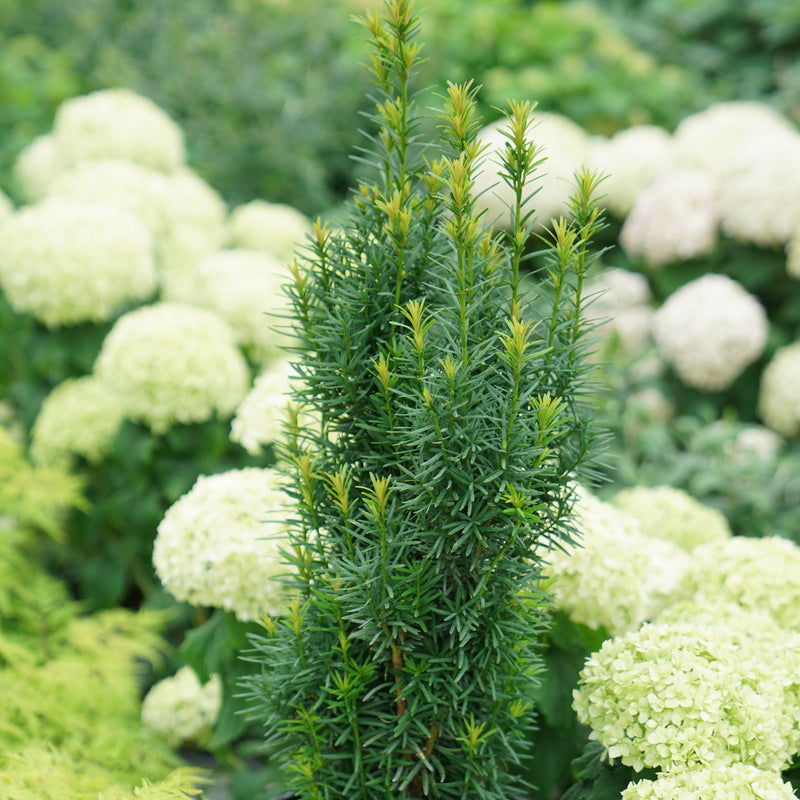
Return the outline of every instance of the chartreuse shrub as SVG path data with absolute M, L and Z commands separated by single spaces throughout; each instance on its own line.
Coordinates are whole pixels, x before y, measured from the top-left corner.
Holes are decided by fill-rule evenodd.
M 163 622 L 158 614 L 115 609 L 87 616 L 70 597 L 65 585 L 40 567 L 39 554 L 41 536 L 61 537 L 68 507 L 82 504 L 79 482 L 67 472 L 56 468 L 34 468 L 24 456 L 22 446 L 0 427 L 0 515 L 2 519 L 0 542 L 0 690 L 5 701 L 0 729 L 0 787 L 7 800 L 55 800 L 59 798 L 122 800 L 135 797 L 158 800 L 199 795 L 200 774 L 183 767 L 165 742 L 143 730 L 139 719 L 141 670 L 145 663 L 160 660 L 164 645 L 158 632 Z
M 295 267 L 293 285 L 297 401 L 303 402 L 314 423 L 289 425 L 288 447 L 295 507 L 287 549 L 295 594 L 282 617 L 267 618 L 265 633 L 253 638 L 252 660 L 261 671 L 247 679 L 252 715 L 263 721 L 270 755 L 285 764 L 302 798 L 508 798 L 519 785 L 518 770 L 528 748 L 532 693 L 541 663 L 535 643 L 546 621 L 537 584 L 546 550 L 571 536 L 566 525 L 574 491 L 568 477 L 586 468 L 593 433 L 584 404 L 582 279 L 593 257 L 589 241 L 600 223 L 590 198 L 596 178 L 580 174 L 570 221 L 557 221 L 539 288 L 540 318 L 526 320 L 519 280 L 520 258 L 532 219 L 522 211 L 539 165 L 537 149 L 528 139 L 532 107 L 513 102 L 507 115 L 503 178 L 514 190 L 511 233 L 492 236 L 475 210 L 472 175 L 480 158 L 473 85 L 448 85 L 441 122 L 443 155 L 432 162 L 415 135 L 417 115 L 407 82 L 418 57 L 417 20 L 408 0 L 389 0 L 383 16 L 371 13 L 363 20 L 372 38 L 372 69 L 379 97 L 373 119 L 381 131 L 366 154 L 381 177 L 360 187 L 342 232 L 317 224 L 305 259 Z

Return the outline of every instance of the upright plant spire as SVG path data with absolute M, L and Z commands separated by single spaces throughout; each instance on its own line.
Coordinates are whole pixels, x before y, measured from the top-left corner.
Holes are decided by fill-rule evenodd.
M 415 112 L 408 82 L 419 48 L 412 40 L 418 25 L 407 0 L 387 0 L 384 15 L 365 18 L 373 43 L 372 67 L 378 89 L 372 157 L 378 178 L 359 187 L 352 213 L 341 233 L 317 224 L 305 261 L 296 267 L 290 291 L 295 307 L 297 400 L 305 406 L 286 436 L 297 510 L 292 537 L 297 593 L 289 614 L 266 622 L 266 634 L 254 641 L 253 661 L 262 669 L 247 682 L 253 713 L 262 718 L 273 757 L 286 761 L 302 798 L 422 798 L 505 800 L 514 792 L 531 722 L 531 693 L 539 663 L 535 644 L 544 622 L 538 586 L 542 550 L 568 534 L 565 523 L 571 497 L 570 478 L 587 455 L 589 427 L 582 408 L 580 292 L 596 217 L 589 198 L 590 178 L 584 178 L 576 202 L 576 222 L 557 225 L 541 296 L 551 298 L 548 315 L 526 321 L 518 276 L 530 220 L 520 211 L 538 160 L 528 138 L 530 106 L 518 103 L 510 108 L 505 176 L 519 197 L 510 238 L 492 235 L 475 211 L 472 174 L 483 155 L 475 138 L 475 87 L 450 84 L 445 99 L 441 156 L 433 161 L 412 156 Z

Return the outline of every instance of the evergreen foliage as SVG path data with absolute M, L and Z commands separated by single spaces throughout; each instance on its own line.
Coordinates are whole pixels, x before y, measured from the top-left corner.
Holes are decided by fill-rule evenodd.
M 532 304 L 520 293 L 520 269 L 532 221 L 522 210 L 541 160 L 531 137 L 532 105 L 510 103 L 503 177 L 514 190 L 511 233 L 495 236 L 476 212 L 471 176 L 483 153 L 475 140 L 475 87 L 449 84 L 442 119 L 444 154 L 431 161 L 416 135 L 418 118 L 407 80 L 418 57 L 417 22 L 408 0 L 387 0 L 385 14 L 363 19 L 372 39 L 372 70 L 378 92 L 373 122 L 379 131 L 365 155 L 381 177 L 360 187 L 343 232 L 316 225 L 306 261 L 296 266 L 290 294 L 294 304 L 298 382 L 294 397 L 317 423 L 290 425 L 287 447 L 297 508 L 290 558 L 296 569 L 297 596 L 287 616 L 269 621 L 250 656 L 262 669 L 246 682 L 253 716 L 263 720 L 272 756 L 285 761 L 303 798 L 507 798 L 519 787 L 513 774 L 524 754 L 530 731 L 532 694 L 541 664 L 535 641 L 545 625 L 544 600 L 537 587 L 545 550 L 568 538 L 573 477 L 589 467 L 592 430 L 586 405 L 581 312 L 583 275 L 593 259 L 589 241 L 601 222 L 591 200 L 597 177 L 580 173 L 570 222 L 560 220 L 543 254 L 538 293 Z

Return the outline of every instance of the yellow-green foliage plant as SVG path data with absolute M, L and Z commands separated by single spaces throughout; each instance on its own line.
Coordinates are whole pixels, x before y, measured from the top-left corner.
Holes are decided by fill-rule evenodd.
M 306 259 L 296 267 L 291 291 L 298 340 L 296 397 L 316 423 L 290 425 L 287 438 L 296 508 L 290 555 L 296 574 L 296 599 L 283 616 L 267 621 L 265 634 L 255 638 L 251 657 L 262 669 L 247 682 L 253 716 L 263 720 L 271 758 L 285 764 L 299 797 L 317 800 L 412 798 L 507 800 L 522 789 L 518 776 L 530 736 L 532 693 L 541 661 L 535 643 L 545 624 L 544 601 L 536 587 L 547 548 L 568 537 L 573 477 L 591 472 L 593 429 L 587 411 L 582 312 L 582 276 L 595 257 L 590 239 L 601 223 L 591 199 L 596 177 L 579 173 L 570 222 L 559 220 L 544 253 L 536 306 L 523 301 L 518 275 L 532 221 L 521 209 L 535 185 L 539 154 L 531 140 L 532 106 L 511 102 L 502 175 L 513 189 L 510 234 L 494 234 L 476 212 L 471 178 L 482 153 L 475 140 L 475 87 L 450 84 L 443 102 L 441 156 L 433 160 L 416 135 L 416 113 L 407 82 L 418 56 L 417 21 L 408 0 L 387 0 L 384 12 L 363 18 L 372 40 L 372 69 L 379 95 L 374 119 L 380 132 L 367 154 L 379 177 L 359 188 L 351 215 L 340 233 L 317 224 Z M 523 308 L 545 309 L 536 319 L 526 319 Z
M 0 795 L 6 800 L 164 800 L 199 796 L 201 777 L 196 770 L 181 767 L 175 753 L 163 742 L 143 731 L 139 720 L 141 665 L 158 659 L 163 646 L 158 630 L 163 621 L 155 613 L 133 613 L 119 608 L 86 616 L 71 600 L 64 584 L 45 571 L 38 561 L 38 541 L 43 532 L 59 537 L 66 509 L 81 503 L 80 486 L 70 474 L 56 469 L 33 468 L 25 457 L 21 445 L 0 427 L 0 641 L 0 695 L 4 699 L 0 723 Z

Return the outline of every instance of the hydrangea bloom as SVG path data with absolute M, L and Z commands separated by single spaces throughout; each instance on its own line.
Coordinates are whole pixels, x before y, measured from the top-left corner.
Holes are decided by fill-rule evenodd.
M 674 292 L 656 312 L 653 321 L 653 334 L 660 351 L 686 385 L 706 391 L 720 391 L 730 386 L 747 366 L 757 359 L 766 344 L 768 329 L 767 316 L 758 299 L 729 277 L 717 274 L 708 274 L 685 284 Z
M 152 234 L 157 235 L 163 232 L 165 225 L 163 206 L 164 175 L 138 164 L 122 160 L 106 160 L 87 161 L 65 170 L 55 177 L 48 189 L 48 197 L 59 197 L 84 202 L 91 202 L 124 209 L 134 214 Z
M 704 110 L 686 117 L 677 127 L 673 135 L 673 146 L 679 165 L 689 169 L 700 169 L 716 177 L 721 177 L 729 173 L 733 153 L 741 144 L 755 139 L 763 134 L 792 132 L 794 128 L 790 121 L 766 104 L 750 101 L 717 102 Z
M 654 780 L 644 780 L 630 783 L 621 795 L 621 800 L 713 800 L 724 798 L 735 798 L 739 800 L 795 800 L 796 796 L 790 784 L 784 782 L 778 773 L 764 770 L 745 764 L 732 764 L 727 766 L 674 770 L 660 775 Z
M 800 341 L 793 344 L 777 349 L 762 373 L 760 381 L 758 404 L 758 411 L 765 424 L 774 431 L 788 438 L 795 437 L 800 431 Z
M 67 163 L 109 158 L 120 158 L 166 172 L 173 170 L 185 161 L 184 139 L 180 128 L 165 112 L 150 100 L 127 89 L 106 89 L 67 100 L 57 109 L 53 126 L 53 134 L 60 157 Z
M 279 486 L 279 477 L 273 469 L 245 468 L 199 478 L 191 490 L 170 507 L 159 525 L 153 551 L 153 562 L 158 576 L 164 586 L 176 599 L 198 605 L 219 607 L 234 612 L 241 621 L 255 620 L 266 614 L 281 614 L 287 606 L 286 590 L 279 577 L 288 571 L 279 551 L 285 544 L 284 532 L 290 507 L 289 497 Z
M 540 149 L 539 156 L 545 158 L 528 190 L 536 192 L 524 209 L 526 212 L 535 209 L 535 222 L 538 227 L 548 227 L 553 218 L 569 215 L 568 201 L 574 190 L 574 173 L 583 164 L 589 162 L 590 140 L 588 133 L 566 117 L 552 113 L 537 113 L 530 135 L 532 140 Z M 511 219 L 509 210 L 513 203 L 513 193 L 499 175 L 499 153 L 505 148 L 507 139 L 502 134 L 508 123 L 504 120 L 484 127 L 478 134 L 478 139 L 487 148 L 486 157 L 474 174 L 477 211 L 486 211 L 487 222 L 508 228 Z
M 213 312 L 180 304 L 161 302 L 129 312 L 119 319 L 106 337 L 94 366 L 96 376 L 124 400 L 129 416 L 150 426 L 155 433 L 163 433 L 171 424 L 203 422 L 218 414 L 224 417 L 232 414 L 247 392 L 249 384 L 249 372 L 244 357 L 238 348 L 233 330 Z
M 544 573 L 553 583 L 547 587 L 556 607 L 568 613 L 573 621 L 595 629 L 602 627 L 613 635 L 635 629 L 658 613 L 670 599 L 679 584 L 688 565 L 688 556 L 677 547 L 665 541 L 652 540 L 640 533 L 636 519 L 591 495 L 583 495 L 575 505 L 575 522 L 580 535 L 579 543 L 564 550 L 551 550 Z
M 639 194 L 657 179 L 673 171 L 675 162 L 672 139 L 667 131 L 655 125 L 636 125 L 617 133 L 609 139 L 596 137 L 591 140 L 591 166 L 606 176 L 600 188 L 603 195 L 598 201 L 618 217 L 623 218 L 631 211 Z
M 228 322 L 237 334 L 240 343 L 254 360 L 262 363 L 276 356 L 289 341 L 288 336 L 280 328 L 287 323 L 280 317 L 288 314 L 288 302 L 282 287 L 289 277 L 285 266 L 263 251 L 223 250 L 206 257 L 196 266 L 194 283 L 184 283 L 184 290 L 192 292 L 185 300 L 199 306 L 211 309 Z
M 292 365 L 288 360 L 282 359 L 270 366 L 256 378 L 253 386 L 238 408 L 231 424 L 231 439 L 239 443 L 252 455 L 262 454 L 265 445 L 276 442 L 280 438 L 285 423 L 289 399 L 290 379 L 293 373 Z
M 302 213 L 290 206 L 257 199 L 234 208 L 229 218 L 229 243 L 232 249 L 264 250 L 282 262 L 289 262 L 299 245 L 303 244 L 312 231 L 311 223 Z
M 681 592 L 705 602 L 724 600 L 736 603 L 746 609 L 761 609 L 769 612 L 777 623 L 789 630 L 795 630 L 800 619 L 800 546 L 788 540 L 777 537 L 753 538 L 738 536 L 701 545 L 693 551 L 692 563 L 686 574 Z
M 219 676 L 213 675 L 205 685 L 201 684 L 195 672 L 189 666 L 183 666 L 171 677 L 164 679 L 153 686 L 143 699 L 141 713 L 143 726 L 167 741 L 174 748 L 188 744 L 205 747 L 211 739 L 212 729 L 217 720 L 221 706 L 222 688 Z
M 638 770 L 647 767 L 665 770 L 684 767 L 725 766 L 740 762 L 768 770 L 780 770 L 789 764 L 798 745 L 797 703 L 785 708 L 786 693 L 782 681 L 798 664 L 796 645 L 765 657 L 759 639 L 752 644 L 740 637 L 731 636 L 724 627 L 683 624 L 646 624 L 638 630 L 604 642 L 599 651 L 587 659 L 572 700 L 580 721 L 592 727 L 590 737 L 603 743 L 609 754 Z
M 649 283 L 645 276 L 625 269 L 613 268 L 604 270 L 591 278 L 586 285 L 586 295 L 590 300 L 586 313 L 596 327 L 593 333 L 598 334 L 606 339 L 611 338 L 620 344 L 627 353 L 635 353 L 641 351 L 650 339 L 651 319 L 653 312 L 649 302 L 651 298 Z
M 42 199 L 48 194 L 51 184 L 55 179 L 65 168 L 61 160 L 52 134 L 45 134 L 36 138 L 22 150 L 13 166 L 13 174 L 14 180 L 23 198 L 29 203 L 34 203 Z
M 52 199 L 22 209 L 4 224 L 0 232 L 0 285 L 16 311 L 31 314 L 51 328 L 85 322 L 98 322 L 110 319 L 124 301 L 145 299 L 156 289 L 156 273 L 150 236 L 140 222 L 127 212 L 98 205 Z
M 51 464 L 70 461 L 73 455 L 82 457 L 89 461 L 97 461 L 103 458 L 110 448 L 126 414 L 124 405 L 119 397 L 108 389 L 93 376 L 84 376 L 79 378 L 67 379 L 54 388 L 44 400 L 34 423 L 31 433 L 31 457 L 39 464 Z
M 612 504 L 635 517 L 644 535 L 669 541 L 688 551 L 706 542 L 726 539 L 731 536 L 731 530 L 725 517 L 720 511 L 700 502 L 683 490 L 667 486 L 646 487 L 636 486 L 619 491 L 612 500 Z
M 710 176 L 698 171 L 679 171 L 659 178 L 639 194 L 621 229 L 619 243 L 629 256 L 642 258 L 649 266 L 656 267 L 675 261 L 692 259 L 708 254 L 713 248 L 717 240 L 720 218 L 717 184 Z
M 747 425 L 742 428 L 726 451 L 726 455 L 735 462 L 739 463 L 756 461 L 769 462 L 774 460 L 778 455 L 784 444 L 783 438 L 769 428 L 759 425 Z
M 743 142 L 730 154 L 729 170 L 720 181 L 721 225 L 726 234 L 741 241 L 765 247 L 778 246 L 783 247 L 792 237 L 800 220 L 800 133 L 767 133 Z

